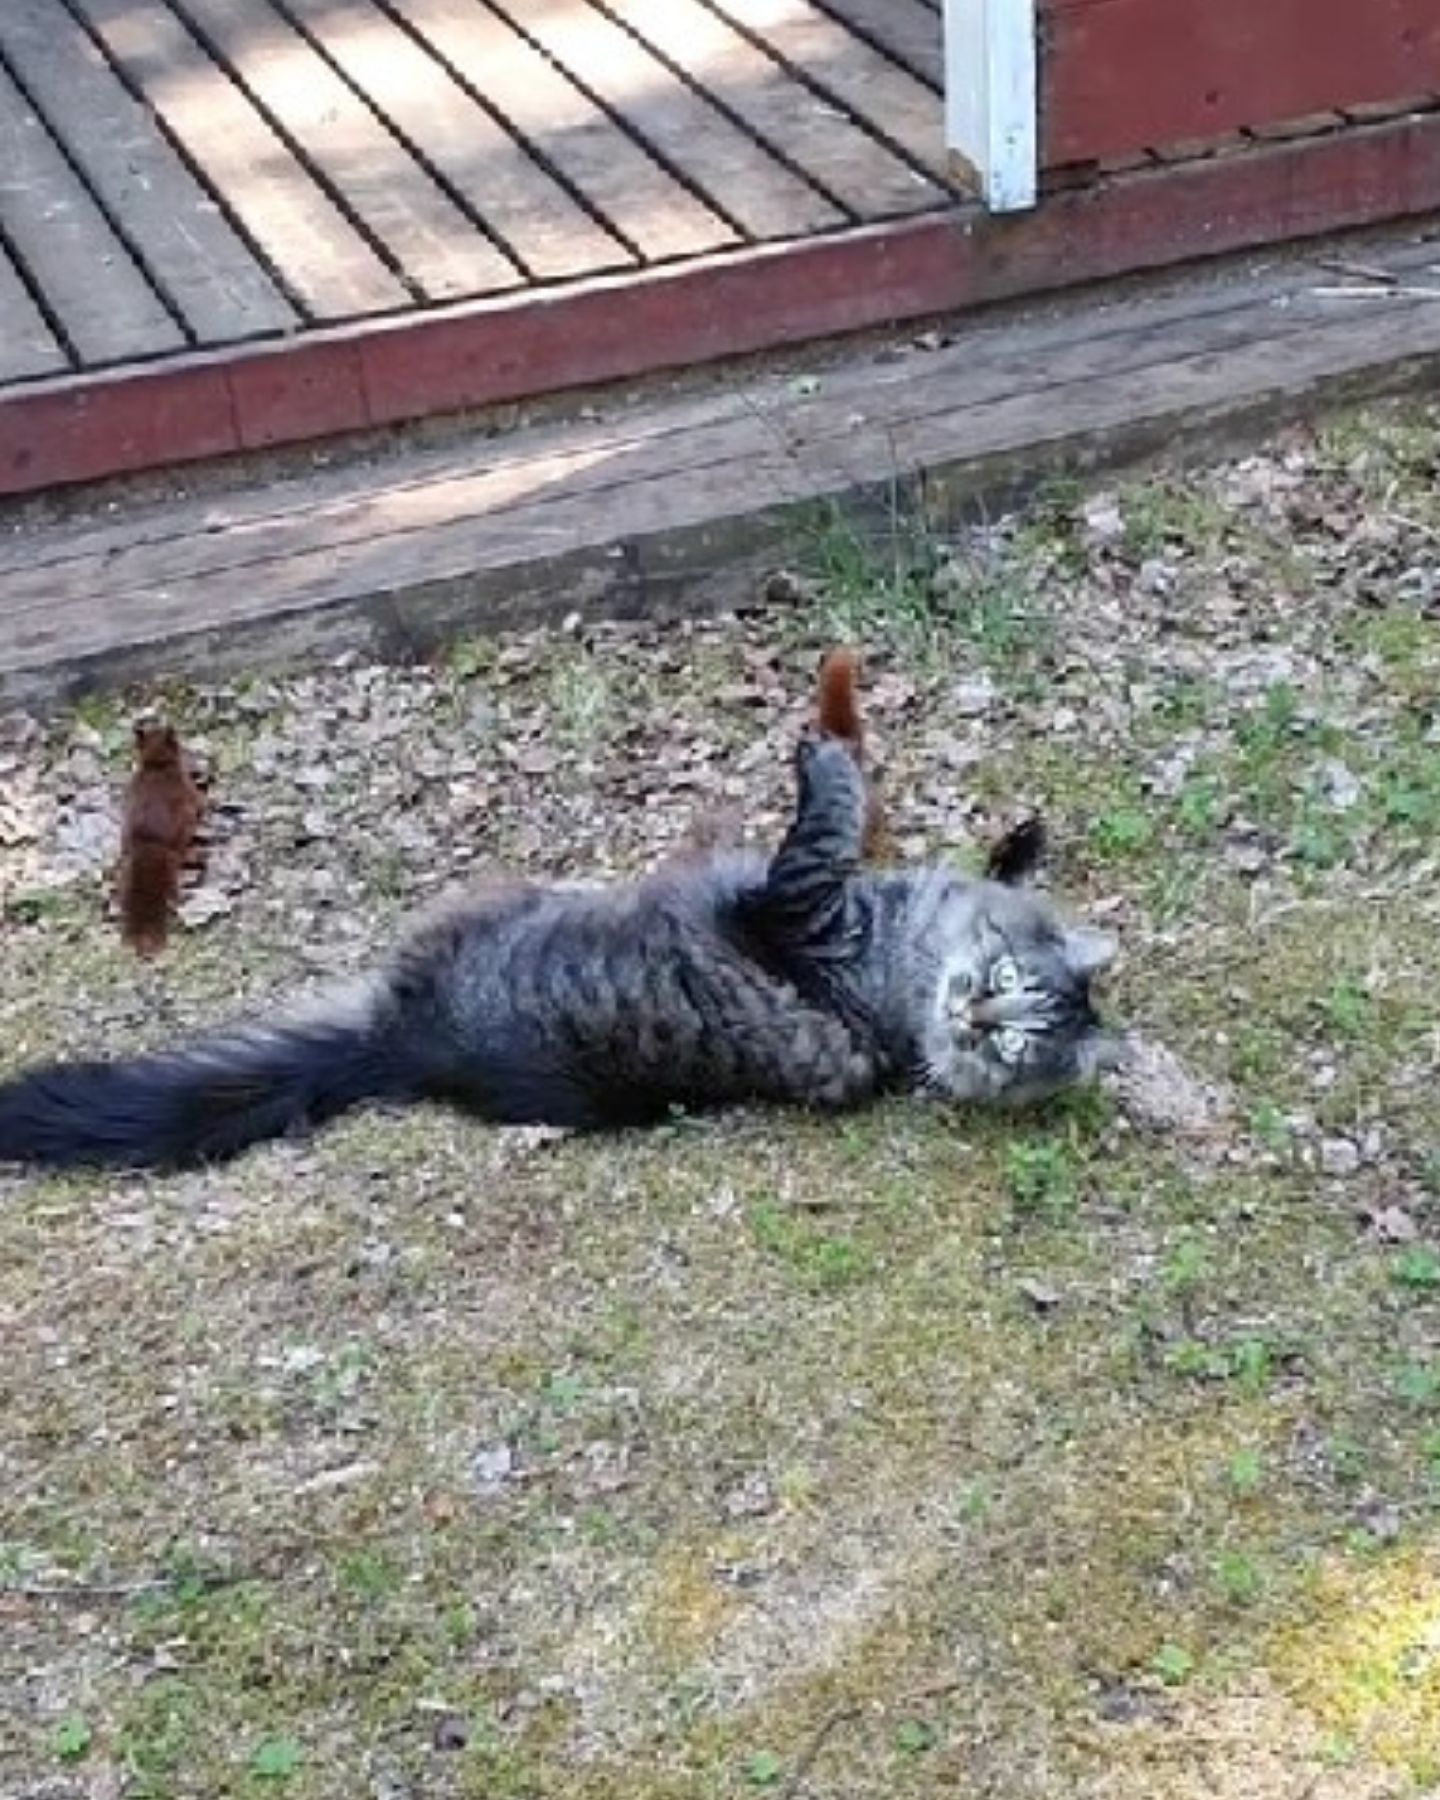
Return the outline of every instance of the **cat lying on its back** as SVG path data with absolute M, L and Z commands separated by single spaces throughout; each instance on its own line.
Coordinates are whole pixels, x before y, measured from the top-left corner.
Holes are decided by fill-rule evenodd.
M 365 995 L 292 1020 L 222 1030 L 174 1049 L 116 1062 L 78 1062 L 35 1069 L 0 1087 L 0 1159 L 44 1165 L 176 1166 L 218 1159 L 372 1100 L 447 1102 L 483 1120 L 592 1129 L 657 1121 L 678 1105 L 692 1110 L 754 1099 L 832 1109 L 857 1107 L 884 1090 L 911 1088 L 972 1102 L 1027 1102 L 1093 1075 L 1119 1055 L 1091 1006 L 1090 983 L 1113 954 L 1109 939 L 1063 925 L 1038 895 L 936 866 L 883 874 L 860 868 L 868 802 L 865 779 L 846 743 L 811 730 L 799 745 L 795 818 L 776 853 L 716 852 L 633 883 L 590 890 L 523 884 L 480 897 L 417 929 Z

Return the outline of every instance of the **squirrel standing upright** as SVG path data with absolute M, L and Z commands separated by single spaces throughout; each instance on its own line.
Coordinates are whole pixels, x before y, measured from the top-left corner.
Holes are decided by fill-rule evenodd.
M 201 790 L 187 766 L 178 735 L 170 725 L 143 722 L 135 727 L 136 768 L 127 791 L 117 878 L 117 895 L 123 940 L 140 956 L 149 957 L 163 949 L 178 900 L 183 869 L 196 858 L 197 838 L 205 804 Z

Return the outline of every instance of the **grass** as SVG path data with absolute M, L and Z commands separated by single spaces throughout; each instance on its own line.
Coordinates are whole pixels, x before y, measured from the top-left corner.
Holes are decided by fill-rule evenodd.
M 241 820 L 235 901 L 141 984 L 98 916 L 94 871 L 76 880 L 46 850 L 88 731 L 112 781 L 124 755 L 123 715 L 99 703 L 55 727 L 26 791 L 44 830 L 5 858 L 6 1063 L 66 1048 L 128 1047 L 309 978 L 312 938 L 344 969 L 386 941 L 396 914 L 469 858 L 548 872 L 645 864 L 719 789 L 764 833 L 784 814 L 787 752 L 816 650 L 839 626 L 864 634 L 896 825 L 934 853 L 974 855 L 977 832 L 1021 800 L 1048 814 L 1061 884 L 1120 933 L 1126 954 L 1106 1002 L 1234 1094 L 1231 1120 L 1213 1141 L 1147 1131 L 1105 1094 L 1018 1119 L 959 1116 L 897 1100 L 844 1123 L 754 1113 L 595 1142 L 481 1131 L 443 1113 L 367 1114 L 221 1170 L 168 1180 L 1 1177 L 0 1792 L 57 1796 L 669 1800 L 791 1796 L 1394 1796 L 1433 1789 L 1440 1730 L 1439 1098 L 1434 1087 L 1436 626 L 1409 599 L 1419 524 L 1435 527 L 1433 417 L 1379 411 L 1331 427 L 1295 463 L 1272 457 L 1274 501 L 1238 503 L 1233 466 L 1121 488 L 1098 544 L 1079 490 L 948 547 L 934 530 L 822 519 L 804 546 L 825 585 L 808 610 L 665 633 L 459 646 L 443 669 L 276 685 L 273 698 L 171 695 L 183 725 L 208 737 Z M 313 792 L 294 783 L 329 734 L 343 747 Z M 554 748 L 554 769 L 508 761 L 514 746 Z M 1388 1208 L 1413 1229 L 1389 1241 L 1366 1222 Z M 983 676 L 994 692 L 980 715 L 955 690 Z M 278 746 L 268 774 L 251 767 L 257 732 Z M 330 820 L 322 842 L 295 830 L 313 806 Z

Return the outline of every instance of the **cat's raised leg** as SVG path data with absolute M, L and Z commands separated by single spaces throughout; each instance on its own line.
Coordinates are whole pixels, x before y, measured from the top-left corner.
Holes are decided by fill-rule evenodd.
M 764 884 L 749 903 L 750 919 L 772 946 L 822 959 L 844 958 L 853 947 L 854 934 L 850 903 L 850 882 L 860 867 L 867 806 L 865 779 L 842 740 L 806 735 L 797 749 L 798 808 L 788 833 L 771 861 Z

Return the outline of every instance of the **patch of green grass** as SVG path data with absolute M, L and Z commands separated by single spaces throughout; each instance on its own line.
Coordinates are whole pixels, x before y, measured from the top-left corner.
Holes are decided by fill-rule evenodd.
M 1228 1461 L 1226 1472 L 1229 1485 L 1237 1495 L 1246 1496 L 1255 1494 L 1261 1487 L 1264 1477 L 1264 1466 L 1260 1453 L 1248 1447 L 1234 1453 Z
M 1166 1687 L 1177 1687 L 1186 1683 L 1195 1672 L 1196 1664 L 1193 1655 L 1181 1645 L 1166 1642 L 1156 1653 L 1151 1664 L 1152 1671 Z
M 1416 1245 L 1401 1251 L 1393 1260 L 1391 1269 L 1392 1277 L 1399 1286 L 1418 1294 L 1430 1294 L 1440 1288 L 1440 1254 L 1427 1246 Z
M 745 1759 L 744 1773 L 747 1783 L 754 1788 L 769 1790 L 779 1786 L 785 1771 L 784 1761 L 772 1751 L 763 1750 L 752 1753 Z
M 1032 678 L 1053 643 L 1053 622 L 1048 603 L 1033 578 L 1028 558 L 1036 553 L 1033 541 L 1017 548 L 1008 559 L 988 559 L 943 541 L 929 521 L 896 492 L 887 508 L 828 505 L 813 514 L 804 539 L 803 566 L 820 591 L 819 619 L 824 635 L 890 648 L 926 675 L 977 664 L 1008 680 L 1023 684 Z
M 1144 562 L 1180 548 L 1213 547 L 1224 537 L 1230 522 L 1227 514 L 1208 493 L 1193 483 L 1163 478 L 1129 484 L 1120 491 L 1119 502 L 1123 523 L 1121 542 L 1124 553 L 1134 562 Z
M 1139 857 L 1152 846 L 1156 833 L 1155 823 L 1149 811 L 1138 805 L 1122 805 L 1102 811 L 1092 821 L 1089 834 L 1092 847 L 1102 857 L 1109 861 Z
M 1064 1143 L 1056 1139 L 1022 1139 L 1006 1146 L 1004 1162 L 1005 1181 L 1013 1204 L 1018 1212 L 1057 1217 L 1070 1212 L 1077 1204 L 1077 1178 L 1072 1154 Z
M 265 1782 L 283 1782 L 295 1775 L 304 1761 L 300 1745 L 291 1738 L 273 1737 L 262 1740 L 256 1747 L 250 1759 L 251 1773 Z
M 1215 1579 L 1227 1603 L 1238 1606 L 1248 1606 L 1254 1603 L 1263 1591 L 1264 1577 L 1260 1566 L 1252 1556 L 1240 1551 L 1226 1550 L 1220 1555 L 1215 1567 Z
M 55 1729 L 52 1735 L 52 1743 L 56 1757 L 63 1762 L 75 1762 L 81 1760 L 88 1754 L 93 1742 L 93 1731 L 88 1721 L 81 1715 L 71 1715 L 62 1721 Z
M 872 1252 L 847 1235 L 834 1233 L 780 1205 L 762 1201 L 751 1208 L 751 1228 L 758 1244 L 787 1268 L 803 1287 L 816 1294 L 840 1291 L 867 1279 L 875 1264 Z

